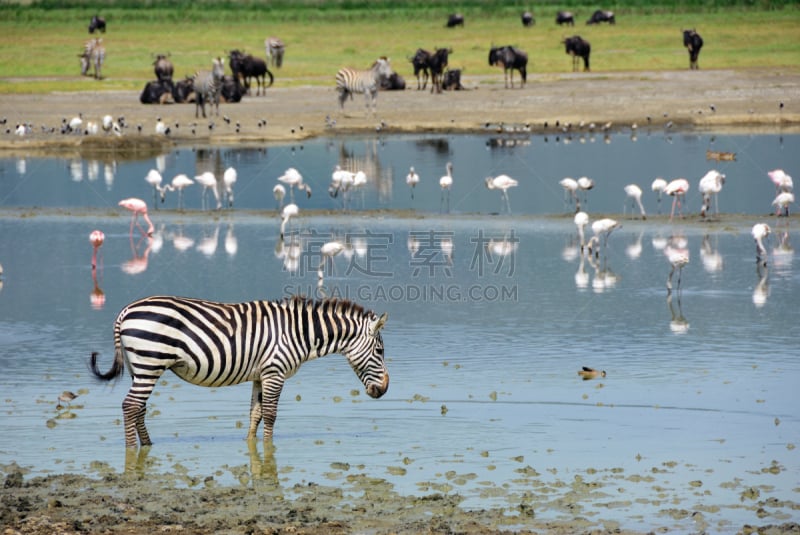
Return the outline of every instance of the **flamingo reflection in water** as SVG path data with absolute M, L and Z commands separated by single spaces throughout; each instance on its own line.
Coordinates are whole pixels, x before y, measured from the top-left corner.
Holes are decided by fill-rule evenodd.
M 677 294 L 677 299 L 673 300 L 673 295 L 669 292 L 666 299 L 671 316 L 669 327 L 672 332 L 679 335 L 687 333 L 689 329 L 689 323 L 683 314 L 682 310 L 680 294 Z
M 712 244 L 712 238 L 707 234 L 705 234 L 702 241 L 700 252 L 700 257 L 704 268 L 707 273 L 718 273 L 722 271 L 724 266 L 723 256 L 720 254 L 718 246 L 716 242 L 716 235 Z
M 678 272 L 677 285 L 677 289 L 680 293 L 681 287 L 682 269 L 689 263 L 690 257 L 686 238 L 679 235 L 671 237 L 668 244 L 664 249 L 664 253 L 670 263 L 671 267 L 666 284 L 669 295 L 673 288 L 672 281 L 676 268 Z
M 234 225 L 230 222 L 225 236 L 224 244 L 225 250 L 228 255 L 232 257 L 236 255 L 238 251 L 238 240 L 234 232 Z
M 104 241 L 105 237 L 104 233 L 99 230 L 95 230 L 90 233 L 90 242 L 93 248 L 91 264 L 92 268 L 91 273 L 93 284 L 93 288 L 90 294 L 90 302 L 93 309 L 98 310 L 102 309 L 105 303 L 105 295 L 99 284 L 97 264 L 97 254 Z M 102 264 L 100 270 L 102 276 Z
M 758 281 L 753 290 L 752 301 L 756 308 L 762 308 L 766 303 L 769 296 L 768 273 L 768 268 L 765 263 L 758 263 L 756 271 L 758 277 Z
M 199 242 L 195 248 L 207 258 L 213 257 L 216 252 L 218 245 L 220 228 L 217 226 L 212 234 L 208 236 L 204 236 Z
M 148 258 L 152 248 L 153 240 L 152 236 L 142 236 L 135 245 L 132 234 L 129 238 L 133 257 L 129 260 L 122 263 L 121 267 L 122 271 L 129 275 L 137 275 L 147 270 L 148 264 Z M 141 247 L 143 242 L 146 244 L 141 255 L 138 253 L 138 249 Z
M 345 251 L 345 247 L 343 243 L 337 240 L 332 240 L 323 244 L 320 249 L 321 257 L 321 261 L 318 268 L 318 287 L 323 289 L 325 270 L 328 260 L 330 260 L 332 268 L 332 272 L 335 268 L 334 257 Z

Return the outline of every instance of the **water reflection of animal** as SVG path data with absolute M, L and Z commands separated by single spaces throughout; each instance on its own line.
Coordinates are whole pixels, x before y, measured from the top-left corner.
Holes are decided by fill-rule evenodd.
M 670 330 L 675 334 L 685 334 L 689 328 L 689 323 L 683 314 L 682 310 L 680 293 L 677 298 L 677 299 L 674 303 L 672 294 L 668 292 L 667 299 L 667 303 L 671 316 L 670 325 Z
M 105 237 L 104 233 L 99 230 L 95 230 L 90 233 L 89 239 L 91 244 L 92 244 L 93 250 L 91 261 L 91 265 L 94 270 L 97 265 L 97 255 L 99 248 L 103 245 Z
M 136 275 L 142 273 L 147 270 L 149 254 L 154 240 L 149 236 L 140 240 L 139 244 L 134 245 L 132 234 L 130 240 L 131 249 L 133 256 L 131 259 L 121 264 L 122 271 L 129 275 Z M 141 256 L 138 252 L 139 246 L 144 239 L 146 239 L 146 246 Z
M 286 191 L 284 186 L 280 184 L 276 184 L 273 188 L 273 195 L 276 201 L 278 210 L 281 210 L 283 206 L 283 201 L 285 197 Z
M 153 235 L 154 227 L 147 213 L 147 207 L 145 202 L 140 199 L 132 197 L 119 201 L 118 205 L 124 207 L 132 212 L 132 216 L 130 228 L 130 235 L 133 231 L 134 224 L 138 225 L 137 220 L 140 213 L 143 218 L 148 224 L 148 229 L 145 233 L 149 236 Z
M 765 305 L 769 295 L 768 276 L 768 269 L 765 264 L 758 263 L 757 266 L 757 275 L 759 279 L 753 290 L 752 301 L 756 308 L 761 308 Z
M 752 227 L 751 232 L 756 244 L 756 257 L 757 263 L 766 266 L 767 258 L 767 252 L 763 242 L 769 235 L 771 231 L 769 225 L 762 223 L 757 223 Z
M 134 382 L 123 403 L 124 426 L 126 447 L 135 448 L 138 440 L 143 447 L 152 443 L 145 425 L 146 403 L 161 375 L 168 369 L 189 383 L 211 387 L 234 385 L 249 381 L 253 382 L 248 437 L 254 439 L 260 422 L 264 420 L 264 441 L 272 440 L 279 399 L 285 380 L 293 375 L 305 361 L 332 353 L 344 354 L 371 398 L 380 398 L 389 388 L 389 376 L 384 360 L 384 346 L 381 333 L 388 315 L 379 316 L 350 301 L 342 300 L 313 300 L 297 297 L 280 300 L 230 304 L 178 297 L 152 296 L 129 304 L 117 317 L 114 327 L 115 352 L 113 364 L 107 372 L 101 372 L 97 365 L 98 353 L 92 353 L 90 363 L 93 375 L 107 381 L 120 377 L 127 367 Z M 195 334 L 199 329 L 204 333 L 202 341 Z M 206 318 L 214 316 L 217 320 L 210 324 Z
M 671 265 L 671 269 L 668 276 L 666 286 L 667 284 L 668 293 L 672 293 L 672 280 L 675 270 L 678 269 L 677 289 L 680 290 L 681 282 L 682 270 L 689 262 L 689 251 L 683 242 L 683 238 L 672 237 L 669 243 L 664 249 L 664 253 Z

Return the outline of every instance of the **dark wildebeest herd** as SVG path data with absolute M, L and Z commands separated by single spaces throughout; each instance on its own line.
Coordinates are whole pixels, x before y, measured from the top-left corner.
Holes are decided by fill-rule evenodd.
M 211 91 L 216 102 L 238 102 L 251 91 L 252 80 L 256 82 L 256 95 L 266 94 L 266 89 L 272 86 L 275 79 L 267 64 L 279 69 L 283 63 L 285 44 L 281 39 L 273 36 L 264 40 L 266 60 L 236 49 L 229 52 L 227 59 L 232 75 L 205 77 L 203 91 Z M 198 71 L 174 82 L 174 66 L 168 54 L 157 54 L 153 64 L 155 80 L 147 82 L 139 98 L 143 104 L 194 102 L 198 99 L 196 84 L 200 75 L 210 71 Z M 465 89 L 460 80 L 463 69 L 450 69 L 447 63 L 453 48 L 443 47 L 430 51 L 420 47 L 410 59 L 418 90 L 425 90 L 430 79 L 432 92 Z M 527 81 L 528 54 L 518 47 L 510 44 L 503 46 L 490 46 L 488 65 L 503 67 L 506 88 L 514 88 L 514 69 L 520 74 L 520 89 Z M 81 57 L 81 73 L 87 76 L 93 67 L 95 78 L 101 79 L 100 70 L 105 57 L 103 39 L 93 38 L 86 43 Z M 566 54 L 572 56 L 573 72 L 579 70 L 582 59 L 585 72 L 590 70 L 591 43 L 579 35 L 562 38 Z M 698 57 L 704 41 L 695 29 L 683 30 L 683 44 L 689 54 L 691 70 L 698 69 Z M 405 79 L 390 69 L 376 74 L 376 86 L 383 90 L 405 90 Z M 594 25 L 604 22 L 615 26 L 616 18 L 613 11 L 596 9 L 585 24 Z M 574 26 L 576 14 L 570 11 L 558 11 L 555 20 L 556 25 Z M 88 27 L 89 33 L 106 32 L 106 19 L 96 14 L 91 19 Z M 451 13 L 444 24 L 448 28 L 465 28 L 465 19 L 462 13 Z M 532 11 L 523 11 L 520 16 L 523 27 L 536 25 Z M 225 61 L 220 57 L 213 60 L 213 71 L 218 73 Z M 370 80 L 372 75 L 368 74 L 365 79 Z

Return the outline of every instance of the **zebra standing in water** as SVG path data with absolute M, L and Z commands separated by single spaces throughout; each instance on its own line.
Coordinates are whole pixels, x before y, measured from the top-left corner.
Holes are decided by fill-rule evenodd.
M 101 79 L 101 70 L 105 55 L 105 48 L 102 42 L 102 38 L 93 38 L 86 42 L 83 53 L 79 55 L 81 64 L 81 75 L 87 76 L 90 68 L 94 68 L 94 78 Z
M 280 396 L 285 380 L 294 375 L 303 362 L 332 353 L 340 353 L 344 355 L 372 398 L 380 398 L 388 389 L 389 377 L 384 361 L 384 346 L 380 331 L 387 319 L 387 314 L 377 315 L 348 300 L 333 299 L 315 300 L 297 297 L 274 301 L 258 301 L 230 304 L 181 297 L 153 296 L 131 303 L 120 312 L 114 324 L 115 355 L 112 367 L 104 373 L 97 368 L 97 353 L 92 353 L 90 365 L 95 376 L 104 380 L 118 378 L 126 366 L 132 376 L 132 385 L 122 404 L 126 447 L 136 448 L 137 435 L 142 446 L 152 444 L 145 426 L 146 403 L 161 375 L 168 369 L 189 383 L 211 387 L 233 385 L 248 381 L 253 381 L 248 439 L 255 438 L 259 421 L 264 420 L 264 440 L 271 440 Z
M 353 93 L 364 93 L 366 100 L 367 114 L 368 116 L 371 108 L 373 115 L 375 115 L 377 106 L 377 93 L 381 76 L 389 77 L 393 73 L 388 58 L 384 57 L 380 57 L 372 66 L 369 70 L 362 71 L 349 68 L 343 68 L 339 70 L 336 76 L 336 84 L 339 95 L 340 108 L 343 109 L 344 103 L 348 95 L 352 98 Z
M 219 57 L 212 60 L 212 71 L 199 71 L 194 75 L 193 80 L 196 97 L 196 116 L 197 118 L 201 108 L 204 119 L 206 116 L 205 105 L 207 101 L 216 108 L 216 115 L 219 116 L 219 110 L 220 92 L 224 75 L 224 60 Z

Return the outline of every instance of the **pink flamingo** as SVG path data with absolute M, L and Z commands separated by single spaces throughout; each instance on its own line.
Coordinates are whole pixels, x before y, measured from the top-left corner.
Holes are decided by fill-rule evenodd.
M 679 212 L 682 216 L 682 200 L 689 189 L 689 181 L 683 178 L 680 178 L 670 181 L 663 190 L 664 193 L 673 197 L 673 201 L 670 219 L 671 222 L 675 212 L 676 204 L 677 204 Z
M 789 192 L 793 190 L 793 184 L 792 177 L 787 174 L 781 169 L 775 169 L 767 172 L 768 176 L 775 185 L 777 193 L 784 192 Z
M 93 251 L 91 263 L 93 269 L 95 269 L 97 264 L 97 253 L 99 249 L 104 243 L 105 236 L 103 232 L 99 230 L 95 230 L 90 233 L 89 240 L 93 247 Z
M 142 199 L 132 197 L 119 201 L 118 205 L 123 207 L 131 211 L 133 215 L 131 221 L 130 233 L 132 234 L 134 224 L 138 225 L 137 220 L 139 214 L 142 214 L 143 218 L 148 224 L 147 236 L 152 236 L 154 231 L 154 226 L 149 217 L 148 216 L 146 204 Z

